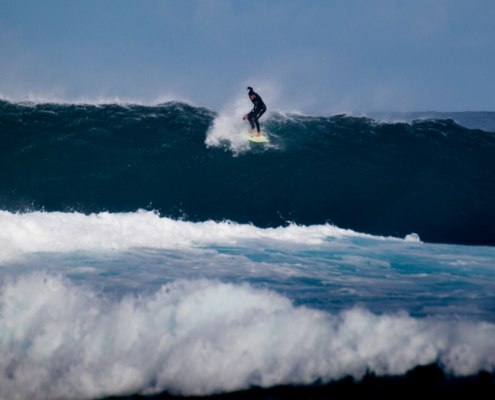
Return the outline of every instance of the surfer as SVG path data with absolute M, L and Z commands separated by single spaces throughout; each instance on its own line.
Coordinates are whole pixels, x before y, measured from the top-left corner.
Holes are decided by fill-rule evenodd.
M 249 96 L 254 105 L 254 107 L 252 111 L 243 117 L 243 121 L 244 120 L 248 119 L 252 129 L 251 129 L 250 133 L 254 133 L 256 127 L 257 131 L 257 135 L 254 137 L 261 137 L 260 126 L 258 121 L 261 116 L 266 112 L 266 106 L 261 98 L 258 94 L 254 92 L 252 87 L 248 87 L 249 92 Z

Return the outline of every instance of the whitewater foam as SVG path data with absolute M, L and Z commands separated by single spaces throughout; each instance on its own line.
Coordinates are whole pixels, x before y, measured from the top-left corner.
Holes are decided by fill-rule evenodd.
M 214 244 L 234 244 L 238 242 L 253 239 L 266 239 L 296 243 L 317 244 L 323 242 L 329 237 L 357 236 L 381 239 L 373 236 L 339 228 L 329 224 L 324 225 L 300 226 L 294 224 L 284 227 L 262 229 L 255 226 L 228 221 L 218 222 L 211 221 L 199 222 L 192 222 L 162 218 L 156 212 L 143 210 L 133 213 L 104 213 L 86 215 L 81 213 L 46 212 L 14 213 L 0 210 L 0 262 L 10 261 L 19 257 L 24 253 L 41 252 L 69 252 L 79 250 L 122 250 L 138 247 L 173 249 L 204 246 Z
M 247 139 L 247 135 L 249 128 L 248 122 L 242 119 L 249 109 L 249 102 L 245 99 L 238 98 L 231 107 L 222 110 L 214 120 L 207 133 L 205 144 L 209 147 L 220 147 L 225 145 L 235 153 L 238 153 L 249 150 L 249 143 Z
M 171 94 L 158 96 L 151 100 L 147 100 L 140 98 L 136 98 L 113 96 L 83 97 L 78 97 L 74 99 L 70 99 L 63 96 L 55 95 L 39 95 L 31 93 L 24 96 L 6 96 L 0 93 L 0 101 L 6 101 L 13 104 L 34 106 L 39 105 L 49 104 L 64 105 L 68 106 L 73 105 L 91 105 L 98 106 L 111 105 L 130 106 L 134 105 L 151 107 L 155 106 L 159 106 L 165 103 L 183 103 L 195 107 L 197 106 L 190 100 Z
M 449 373 L 463 376 L 482 370 L 493 371 L 495 364 L 495 325 L 489 323 L 447 322 L 431 318 L 419 320 L 402 313 L 390 315 L 375 315 L 364 309 L 354 308 L 336 315 L 303 307 L 294 307 L 288 299 L 271 291 L 256 290 L 249 286 L 220 283 L 216 281 L 179 281 L 163 286 L 160 291 L 150 296 L 126 297 L 118 302 L 112 302 L 83 287 L 76 287 L 60 277 L 38 273 L 24 276 L 3 285 L 0 295 L 0 397 L 12 399 L 43 398 L 96 398 L 113 395 L 148 394 L 164 391 L 185 395 L 205 395 L 248 388 L 253 385 L 268 387 L 281 384 L 309 384 L 320 378 L 324 382 L 349 376 L 360 380 L 367 371 L 383 375 L 403 374 L 413 367 L 437 362 Z

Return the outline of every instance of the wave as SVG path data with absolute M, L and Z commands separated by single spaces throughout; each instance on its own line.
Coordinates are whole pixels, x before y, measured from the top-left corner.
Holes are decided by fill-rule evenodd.
M 80 213 L 40 212 L 12 214 L 0 211 L 0 279 L 43 270 L 69 277 L 75 282 L 99 290 L 103 287 L 106 293 L 118 298 L 131 293 L 138 295 L 155 292 L 165 283 L 183 279 L 207 279 L 238 284 L 247 283 L 257 288 L 268 288 L 286 296 L 298 304 L 336 313 L 360 303 L 375 313 L 405 311 L 416 317 L 435 316 L 452 319 L 461 317 L 494 322 L 492 307 L 494 248 L 481 246 L 435 245 L 421 242 L 415 233 L 401 239 L 390 237 L 377 237 L 327 225 L 263 228 L 226 221 L 189 222 L 159 217 L 156 213 L 144 211 L 117 214 L 105 213 L 86 215 Z
M 207 395 L 260 387 L 325 383 L 350 376 L 359 381 L 367 374 L 379 376 L 399 376 L 418 366 L 436 364 L 449 376 L 461 377 L 495 370 L 495 325 L 493 321 L 493 264 L 495 249 L 481 246 L 434 245 L 421 242 L 414 233 L 404 239 L 372 236 L 328 225 L 264 228 L 227 221 L 194 222 L 161 217 L 155 212 L 141 210 L 134 213 L 106 213 L 92 214 L 52 212 L 13 213 L 0 210 L 0 398 L 87 399 L 109 396 L 150 395 L 165 391 L 177 395 Z
M 474 112 L 465 111 L 463 112 L 373 112 L 365 113 L 368 117 L 378 121 L 394 122 L 401 121 L 428 120 L 453 120 L 460 125 L 470 129 L 480 129 L 486 132 L 495 132 L 495 112 L 480 111 Z
M 339 228 L 328 224 L 306 227 L 293 224 L 285 227 L 263 229 L 250 225 L 243 225 L 228 221 L 219 222 L 209 221 L 195 223 L 167 218 L 162 218 L 155 212 L 141 210 L 135 213 L 103 213 L 87 215 L 75 212 L 70 213 L 52 212 L 11 213 L 6 211 L 0 211 L 0 262 L 9 262 L 26 253 L 47 252 L 71 252 L 79 250 L 90 251 L 115 250 L 126 250 L 138 247 L 164 249 L 185 249 L 213 245 L 235 245 L 242 241 L 257 240 L 261 241 L 273 240 L 295 244 L 322 244 L 329 238 L 350 237 L 366 237 L 378 240 L 386 239 Z M 419 242 L 419 237 L 414 234 L 406 236 L 405 241 Z M 392 237 L 387 240 L 400 240 Z
M 354 308 L 336 315 L 303 307 L 294 307 L 288 299 L 271 291 L 256 290 L 247 285 L 235 285 L 206 280 L 192 281 L 179 281 L 163 286 L 160 291 L 150 296 L 126 297 L 118 302 L 112 302 L 83 287 L 76 287 L 63 278 L 39 273 L 21 277 L 15 281 L 3 284 L 0 294 L 0 371 L 0 397 L 5 398 L 98 398 L 111 395 L 150 394 L 166 391 L 182 395 L 203 395 L 249 388 L 254 385 L 264 387 L 285 384 L 310 384 L 318 380 L 325 382 L 351 376 L 359 380 L 368 372 L 378 375 L 401 375 L 416 366 L 437 363 L 448 373 L 456 376 L 471 375 L 481 370 L 495 371 L 495 325 L 490 323 L 448 322 L 436 319 L 415 319 L 405 314 L 375 315 L 364 309 Z
M 278 227 L 293 222 L 299 225 L 320 225 L 330 222 L 340 227 L 374 235 L 402 237 L 416 231 L 425 242 L 495 245 L 495 187 L 491 183 L 495 138 L 493 134 L 461 127 L 451 120 L 428 120 L 405 123 L 378 123 L 370 119 L 346 116 L 320 117 L 273 113 L 261 122 L 272 142 L 267 148 L 249 144 L 244 137 L 240 105 L 230 113 L 220 113 L 188 104 L 175 102 L 152 106 L 106 104 L 100 105 L 33 104 L 29 106 L 0 101 L 0 208 L 13 212 L 35 210 L 58 211 L 76 211 L 88 214 L 104 212 L 133 212 L 140 209 L 157 210 L 163 216 L 195 222 L 231 220 L 242 224 L 251 223 L 259 227 Z
M 158 106 L 168 103 L 180 103 L 195 106 L 190 100 L 185 99 L 181 99 L 174 95 L 162 95 L 152 99 L 135 98 L 115 96 L 104 96 L 90 97 L 82 96 L 78 98 L 68 99 L 67 97 L 55 95 L 38 95 L 32 92 L 26 96 L 6 96 L 0 92 L 0 102 L 8 103 L 26 107 L 33 107 L 49 105 L 56 106 L 103 106 L 108 105 L 131 106 L 147 106 L 151 107 Z

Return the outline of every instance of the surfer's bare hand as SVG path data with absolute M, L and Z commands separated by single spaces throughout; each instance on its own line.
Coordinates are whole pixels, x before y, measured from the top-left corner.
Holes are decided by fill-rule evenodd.
M 246 120 L 248 116 L 249 115 L 245 115 L 243 118 L 243 120 Z

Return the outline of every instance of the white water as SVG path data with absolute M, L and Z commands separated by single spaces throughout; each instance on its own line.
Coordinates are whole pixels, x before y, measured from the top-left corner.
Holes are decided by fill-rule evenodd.
M 288 299 L 273 292 L 253 289 L 247 285 L 235 285 L 209 281 L 179 281 L 165 286 L 155 295 L 136 298 L 128 296 L 116 304 L 58 277 L 34 274 L 3 285 L 0 297 L 1 310 L 0 327 L 0 397 L 9 399 L 46 398 L 92 398 L 115 394 L 154 393 L 165 390 L 184 395 L 196 394 L 201 395 L 247 388 L 252 384 L 267 387 L 279 384 L 309 384 L 319 378 L 327 381 L 351 375 L 359 380 L 368 370 L 379 374 L 402 374 L 415 366 L 439 362 L 448 372 L 458 375 L 474 374 L 481 369 L 493 371 L 495 364 L 495 325 L 487 323 L 446 322 L 433 319 L 418 320 L 403 314 L 377 316 L 363 309 L 356 308 L 334 315 L 301 307 L 294 307 Z
M 122 250 L 138 247 L 173 249 L 193 246 L 198 247 L 210 244 L 234 244 L 241 240 L 252 239 L 273 239 L 298 243 L 320 243 L 327 237 L 356 236 L 373 237 L 330 225 L 302 226 L 292 225 L 285 227 L 263 229 L 250 225 L 244 225 L 228 221 L 218 223 L 213 221 L 195 223 L 164 218 L 153 212 L 141 210 L 135 213 L 103 213 L 87 215 L 76 212 L 72 213 L 52 212 L 13 213 L 0 210 L 0 262 L 7 262 L 30 252 L 68 252 L 78 250 Z
M 405 239 L 376 237 L 326 225 L 304 227 L 295 225 L 266 229 L 229 222 L 190 222 L 161 218 L 154 212 L 84 214 L 53 212 L 12 213 L 0 210 L 0 399 L 80 399 L 165 391 L 185 395 L 202 395 L 244 389 L 254 385 L 309 384 L 320 378 L 324 383 L 350 375 L 359 380 L 368 371 L 381 375 L 402 374 L 419 365 L 437 363 L 447 372 L 458 376 L 474 374 L 481 370 L 495 372 L 495 327 L 492 309 L 494 285 L 495 248 L 424 244 L 413 233 Z

